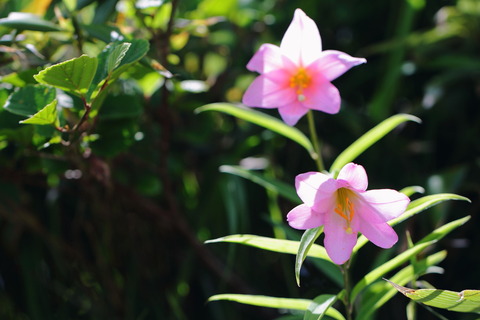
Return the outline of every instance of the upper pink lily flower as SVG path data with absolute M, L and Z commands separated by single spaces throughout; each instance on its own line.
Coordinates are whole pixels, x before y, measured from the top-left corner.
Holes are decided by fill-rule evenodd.
M 336 180 L 320 172 L 310 172 L 298 175 L 296 179 L 296 189 L 299 196 L 304 203 L 291 210 L 286 217 L 291 227 L 304 230 L 324 225 L 325 238 L 324 243 L 326 251 L 334 263 L 343 264 L 349 259 L 357 240 L 357 232 L 361 233 L 376 245 L 382 248 L 390 248 L 397 242 L 398 236 L 387 222 L 401 215 L 405 210 L 410 201 L 407 196 L 397 191 L 389 189 L 370 190 L 366 191 L 368 183 L 367 174 L 362 166 L 353 163 L 349 163 L 343 167 Z
M 271 44 L 263 44 L 249 62 L 246 67 L 261 74 L 252 83 L 243 96 L 243 103 L 251 107 L 272 108 L 278 108 L 281 116 L 285 123 L 292 126 L 310 109 L 322 111 L 333 115 L 339 111 L 341 100 L 338 90 L 331 82 L 354 66 L 367 62 L 364 58 L 356 58 L 339 51 L 329 50 L 323 51 L 319 31 L 314 21 L 301 10 L 297 8 L 293 19 L 284 36 L 279 47 Z

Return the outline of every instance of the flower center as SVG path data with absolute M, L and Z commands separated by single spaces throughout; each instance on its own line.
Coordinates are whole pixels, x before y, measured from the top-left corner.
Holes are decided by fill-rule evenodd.
M 351 222 L 355 214 L 354 204 L 349 196 L 353 195 L 351 191 L 345 188 L 341 188 L 337 190 L 337 205 L 334 212 L 344 219 L 345 219 L 347 228 L 345 228 L 346 232 L 350 234 L 353 232 L 351 228 Z
M 310 82 L 311 82 L 311 78 L 303 67 L 300 67 L 295 75 L 291 76 L 290 81 L 290 87 L 295 89 L 296 91 L 298 101 L 304 101 L 306 98 L 304 94 L 303 93 L 303 89 L 309 86 Z

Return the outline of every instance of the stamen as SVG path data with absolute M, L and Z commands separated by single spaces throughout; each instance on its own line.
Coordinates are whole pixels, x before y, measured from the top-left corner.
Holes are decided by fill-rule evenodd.
M 355 215 L 355 211 L 354 204 L 349 197 L 350 191 L 344 188 L 337 189 L 337 205 L 334 212 L 344 219 L 345 219 L 346 223 L 346 229 L 345 227 L 346 232 L 350 234 L 353 232 L 351 228 L 351 222 Z
M 307 87 L 308 87 L 311 81 L 311 78 L 303 67 L 300 67 L 295 75 L 293 75 L 290 79 L 290 87 L 296 89 L 297 99 L 301 102 L 306 100 L 306 96 L 304 95 L 303 94 L 303 90 Z

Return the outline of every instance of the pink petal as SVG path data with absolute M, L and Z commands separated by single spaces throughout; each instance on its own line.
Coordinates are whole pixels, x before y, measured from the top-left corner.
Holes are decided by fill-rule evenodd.
M 384 248 L 390 248 L 398 241 L 398 237 L 396 233 L 391 226 L 386 223 L 373 224 L 365 220 L 360 219 L 360 224 L 359 231 L 368 239 L 377 246 Z
M 320 111 L 331 114 L 334 114 L 339 112 L 341 104 L 341 100 L 339 92 L 337 88 L 328 81 L 313 78 L 311 83 L 308 87 L 304 89 L 305 100 L 300 103 L 307 108 Z
M 362 216 L 365 220 L 373 222 L 378 220 L 378 218 L 385 222 L 396 218 L 406 211 L 405 210 L 410 201 L 410 199 L 405 195 L 397 191 L 389 189 L 379 189 L 377 190 L 371 190 L 361 193 L 362 198 L 364 203 L 369 204 L 362 209 Z M 370 217 L 373 216 L 373 219 Z
M 360 64 L 366 63 L 366 59 L 353 57 L 346 53 L 334 50 L 327 50 L 322 52 L 320 57 L 310 65 L 307 68 L 316 70 L 322 74 L 328 81 L 332 81 L 343 74 L 351 68 Z
M 280 70 L 273 71 L 259 76 L 250 84 L 243 97 L 242 101 L 245 105 L 253 107 L 272 108 L 278 108 L 295 100 L 296 98 L 295 92 L 288 85 L 289 74 L 285 71 L 280 69 Z
M 283 68 L 283 55 L 279 47 L 271 44 L 263 44 L 251 59 L 247 65 L 247 69 L 251 71 L 255 71 L 262 74 L 264 73 Z
M 287 220 L 290 226 L 294 228 L 303 230 L 318 227 L 324 224 L 323 215 L 313 210 L 309 207 L 303 204 L 292 209 L 287 215 Z
M 296 9 L 293 20 L 285 33 L 280 46 L 283 53 L 296 63 L 303 66 L 307 66 L 318 58 L 321 52 L 322 48 L 320 35 L 317 27 L 314 21 L 310 18 L 300 9 Z
M 357 232 L 347 233 L 346 230 L 346 222 L 343 218 L 332 212 L 325 216 L 325 238 L 324 243 L 327 253 L 334 263 L 339 265 L 345 263 L 350 257 L 357 240 Z M 352 225 L 352 229 L 355 230 L 355 229 Z
M 335 207 L 337 184 L 335 180 L 325 174 L 317 172 L 309 172 L 302 174 L 296 176 L 295 183 L 296 191 L 302 201 L 308 206 L 319 212 L 328 212 L 332 211 L 332 207 Z
M 294 126 L 298 121 L 301 118 L 307 113 L 309 109 L 305 107 L 300 103 L 296 101 L 292 102 L 290 102 L 286 105 L 280 106 L 278 112 L 279 110 L 280 115 L 285 123 L 291 126 Z M 291 91 L 294 96 L 294 100 L 296 99 L 296 95 L 293 89 L 292 91 Z
M 344 180 L 348 182 L 350 186 L 357 191 L 365 191 L 368 186 L 368 178 L 365 170 L 363 166 L 352 163 L 348 163 L 341 169 L 338 175 L 337 180 Z

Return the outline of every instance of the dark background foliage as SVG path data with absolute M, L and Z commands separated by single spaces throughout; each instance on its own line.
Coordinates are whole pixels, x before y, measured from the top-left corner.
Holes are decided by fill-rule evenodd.
M 473 204 L 449 203 L 430 210 L 399 227 L 400 243 L 386 255 L 370 244 L 355 262 L 353 278 L 357 280 L 373 265 L 406 248 L 405 229 L 415 241 L 446 221 L 471 214 L 472 220 L 436 245 L 449 251 L 442 274 L 424 278 L 436 287 L 455 290 L 480 289 L 479 254 L 480 142 L 480 4 L 477 0 L 437 1 L 413 0 L 286 1 L 194 0 L 149 1 L 77 1 L 74 11 L 60 1 L 34 1 L 41 6 L 32 9 L 31 1 L 0 1 L 0 17 L 28 8 L 67 31 L 59 32 L 19 31 L 0 24 L 0 101 L 3 105 L 9 94 L 26 83 L 36 83 L 31 76 L 49 65 L 87 53 L 94 57 L 111 39 L 112 31 L 151 42 L 148 57 L 161 63 L 174 75 L 169 80 L 140 64 L 130 69 L 116 84 L 93 122 L 95 136 L 87 143 L 68 146 L 53 143 L 45 147 L 45 134 L 30 126 L 17 124 L 22 118 L 0 109 L 0 319 L 275 319 L 281 315 L 276 311 L 224 302 L 205 303 L 210 295 L 226 292 L 312 298 L 321 293 L 336 293 L 339 289 L 307 260 L 300 289 L 294 283 L 293 258 L 251 248 L 224 244 L 203 245 L 203 241 L 238 232 L 270 236 L 281 233 L 298 240 L 299 234 L 274 218 L 271 210 L 278 210 L 283 218 L 294 204 L 266 193 L 260 186 L 219 171 L 220 165 L 245 163 L 245 159 L 267 161 L 269 174 L 291 184 L 296 174 L 316 169 L 304 150 L 292 142 L 250 124 L 219 113 L 194 114 L 195 108 L 216 101 L 238 102 L 254 75 L 244 67 L 261 43 L 279 43 L 298 6 L 317 22 L 325 49 L 340 50 L 369 61 L 334 81 L 344 100 L 339 115 L 316 114 L 317 127 L 323 142 L 327 167 L 343 149 L 378 122 L 400 111 L 421 117 L 422 124 L 408 123 L 394 131 L 356 160 L 369 172 L 370 188 L 402 188 L 413 184 L 425 187 L 425 193 L 452 192 L 469 197 Z M 378 318 L 405 319 L 406 298 L 398 294 L 380 313 Z M 436 319 L 431 313 L 420 308 L 419 319 Z M 445 312 L 447 318 L 470 319 L 474 317 Z M 302 118 L 297 127 L 307 132 L 307 120 Z

